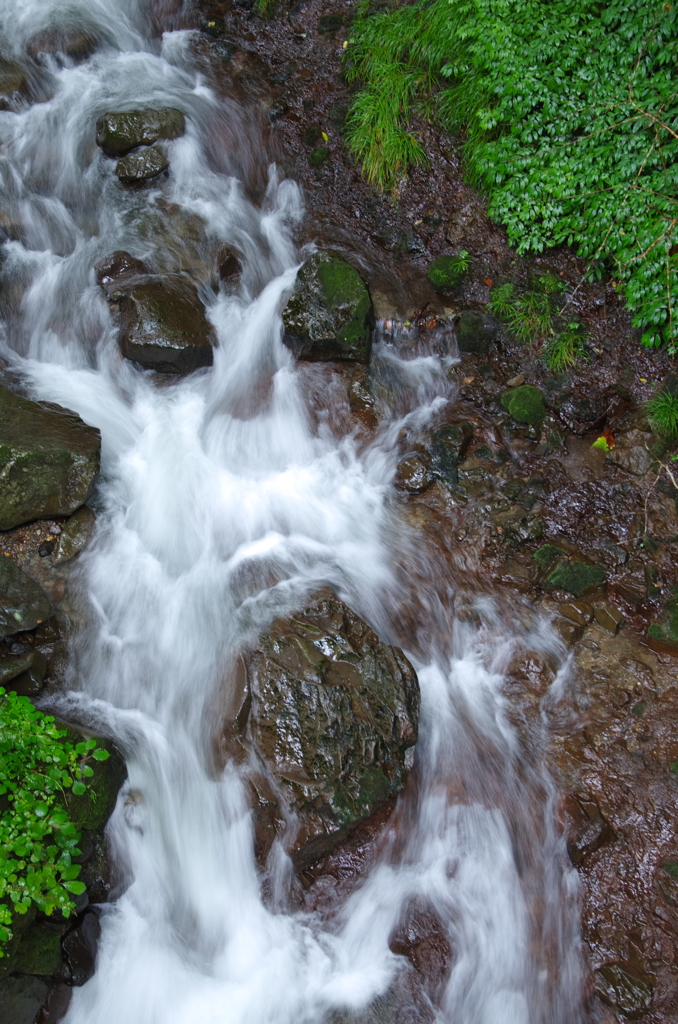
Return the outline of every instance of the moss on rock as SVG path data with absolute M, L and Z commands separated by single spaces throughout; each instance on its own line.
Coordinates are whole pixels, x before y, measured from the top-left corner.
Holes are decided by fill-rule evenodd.
M 534 426 L 540 425 L 546 414 L 546 409 L 541 391 L 533 385 L 524 384 L 503 394 L 501 398 L 501 404 L 517 422 Z
M 283 313 L 285 330 L 284 341 L 297 357 L 314 361 L 342 360 L 367 363 L 369 359 L 373 321 L 372 305 L 368 289 L 360 274 L 347 262 L 326 252 L 315 252 L 305 263 L 298 273 L 294 291 Z
M 435 259 L 429 266 L 427 272 L 428 279 L 435 290 L 444 294 L 452 291 L 460 283 L 467 271 L 468 265 L 467 260 L 459 256 L 446 255 Z
M 600 567 L 579 561 L 574 560 L 558 567 L 549 575 L 545 585 L 548 589 L 562 589 L 571 592 L 575 597 L 579 597 L 595 589 L 606 581 L 607 577 L 606 571 Z

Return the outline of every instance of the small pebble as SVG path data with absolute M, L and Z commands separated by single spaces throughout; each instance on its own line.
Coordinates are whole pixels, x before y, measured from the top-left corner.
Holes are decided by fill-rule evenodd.
M 54 542 L 50 540 L 46 540 L 40 544 L 38 550 L 38 554 L 43 558 L 48 556 L 52 554 L 54 550 Z

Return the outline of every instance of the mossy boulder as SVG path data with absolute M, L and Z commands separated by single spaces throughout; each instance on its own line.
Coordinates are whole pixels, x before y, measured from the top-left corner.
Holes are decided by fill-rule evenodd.
M 185 116 L 180 110 L 173 108 L 162 108 L 116 112 L 107 112 L 98 119 L 96 126 L 96 142 L 108 157 L 121 157 L 141 145 L 151 146 L 160 139 L 171 140 L 183 135 L 185 131 Z
M 464 310 L 459 318 L 456 329 L 456 338 L 460 354 L 487 355 L 497 336 L 498 326 L 492 317 L 480 312 L 472 310 Z
M 338 360 L 365 363 L 369 361 L 374 320 L 371 298 L 366 284 L 358 272 L 346 261 L 329 253 L 320 251 L 313 254 L 303 265 L 298 273 L 294 290 L 283 312 L 284 330 L 283 341 L 298 358 L 314 361 L 329 361 Z
M 56 406 L 30 401 L 0 385 L 0 529 L 5 530 L 43 517 L 70 515 L 87 499 L 99 470 L 101 438 L 98 430 L 85 424 L 76 414 Z
M 468 267 L 466 260 L 458 256 L 444 255 L 434 260 L 429 266 L 427 272 L 428 279 L 435 290 L 440 293 L 445 294 L 453 291 L 460 283 L 467 271 Z
M 593 591 L 602 585 L 607 579 L 607 572 L 599 566 L 589 564 L 578 560 L 572 560 L 558 566 L 548 577 L 545 584 L 546 589 L 560 589 L 568 591 L 576 597 L 580 597 Z
M 34 922 L 25 932 L 22 936 L 16 952 L 13 967 L 15 973 L 29 975 L 50 976 L 55 974 L 61 963 L 61 934 L 57 927 L 47 923 Z
M 159 146 L 152 146 L 127 155 L 119 160 L 116 166 L 115 172 L 120 181 L 125 184 L 132 184 L 151 179 L 157 176 L 169 167 L 169 161 L 164 151 Z
M 20 569 L 9 556 L 0 555 L 0 638 L 19 632 L 33 629 L 53 615 L 54 610 L 48 597 L 39 585 Z
M 313 148 L 309 154 L 308 160 L 311 166 L 317 169 L 323 166 L 329 161 L 331 155 L 328 146 L 320 145 Z
M 120 345 L 123 355 L 146 368 L 162 372 L 185 374 L 212 364 L 215 335 L 195 286 L 189 279 L 181 275 L 152 276 L 123 290 L 119 298 L 121 318 Z
M 230 727 L 265 771 L 252 779 L 259 855 L 264 857 L 277 835 L 299 868 L 328 852 L 355 826 L 400 792 L 408 775 L 417 736 L 419 689 L 415 672 L 399 649 L 382 644 L 372 630 L 329 591 L 316 593 L 302 612 L 277 622 L 246 655 L 237 688 L 240 696 L 232 710 Z
M 534 426 L 539 426 L 545 417 L 546 409 L 542 393 L 536 386 L 525 384 L 504 393 L 501 398 L 501 404 L 518 423 Z

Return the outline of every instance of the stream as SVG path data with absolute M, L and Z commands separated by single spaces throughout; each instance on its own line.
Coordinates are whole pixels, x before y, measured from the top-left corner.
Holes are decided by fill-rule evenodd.
M 71 642 L 70 693 L 59 704 L 59 713 L 112 738 L 125 755 L 128 777 L 107 830 L 118 879 L 114 900 L 100 907 L 101 933 L 95 975 L 73 993 L 66 1024 L 380 1024 L 432 1020 L 454 1024 L 573 1024 L 584 1019 L 577 884 L 556 819 L 556 790 L 542 762 L 549 731 L 546 711 L 525 752 L 502 695 L 505 671 L 516 650 L 541 651 L 560 666 L 545 704 L 555 704 L 569 677 L 566 650 L 549 625 L 510 597 L 465 595 L 475 614 L 455 617 L 461 602 L 455 575 L 400 516 L 393 486 L 399 433 L 410 423 L 424 424 L 455 393 L 445 374 L 447 355 L 401 351 L 385 333 L 378 334 L 372 361 L 398 376 L 400 392 L 369 444 L 336 433 L 329 418 L 312 413 L 307 380 L 282 342 L 281 310 L 304 255 L 294 243 L 305 209 L 301 188 L 264 161 L 257 124 L 236 101 L 218 99 L 192 67 L 190 30 L 147 36 L 150 13 L 142 0 L 1 0 L 3 40 L 19 55 L 31 35 L 46 26 L 85 28 L 104 41 L 82 64 L 43 57 L 44 101 L 0 114 L 1 207 L 20 229 L 20 238 L 6 242 L 2 276 L 2 354 L 34 397 L 70 408 L 101 431 L 103 444 L 95 539 L 80 561 L 78 583 L 87 614 Z M 329 586 L 387 642 L 403 645 L 419 676 L 422 706 L 414 771 L 396 812 L 393 837 L 361 883 L 326 918 L 295 901 L 292 865 L 280 847 L 264 886 L 255 860 L 248 791 L 236 764 L 219 765 L 214 750 L 219 711 L 227 704 L 236 653 L 275 619 L 297 609 L 317 588 Z M 237 290 L 203 284 L 201 294 L 218 339 L 213 366 L 182 378 L 162 378 L 120 358 L 115 324 L 92 267 L 116 249 L 166 264 L 168 208 L 204 222 L 203 257 L 231 244 L 244 256 Z M 123 188 L 95 143 L 95 123 L 103 112 L 146 107 L 177 107 L 186 114 L 186 135 L 167 143 L 171 172 L 142 189 Z M 412 900 L 434 907 L 453 955 L 436 1006 L 422 994 L 388 941 Z M 189 273 L 193 250 L 179 234 L 169 242 Z M 269 182 L 260 200 L 251 184 L 264 173 Z

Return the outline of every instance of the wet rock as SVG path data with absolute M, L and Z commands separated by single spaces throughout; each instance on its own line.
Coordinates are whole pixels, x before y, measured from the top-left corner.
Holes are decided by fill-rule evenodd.
M 402 460 L 398 465 L 395 480 L 396 486 L 411 493 L 419 493 L 426 489 L 431 483 L 433 478 L 427 465 L 421 457 L 414 455 Z
M 460 315 L 456 329 L 456 335 L 459 352 L 463 354 L 487 355 L 497 336 L 498 328 L 496 321 L 486 314 L 471 310 L 465 310 Z
M 162 108 L 121 112 L 107 112 L 98 119 L 96 127 L 96 142 L 108 157 L 122 157 L 138 146 L 149 146 L 161 139 L 171 140 L 185 134 L 185 118 L 182 112 L 173 108 Z
M 36 1015 L 44 1003 L 49 990 L 47 984 L 39 977 L 27 976 L 10 976 L 0 982 L 0 1019 L 3 1024 L 33 1024 Z
M 371 299 L 366 285 L 358 272 L 345 261 L 326 252 L 316 252 L 304 263 L 297 276 L 294 290 L 283 312 L 283 318 L 285 331 L 283 340 L 298 358 L 314 361 L 346 360 L 365 364 L 369 361 L 374 320 Z
M 586 625 L 592 621 L 594 612 L 592 606 L 585 602 L 581 601 L 562 604 L 558 608 L 560 615 L 574 622 L 578 625 Z
M 649 471 L 652 461 L 649 448 L 653 440 L 652 435 L 644 431 L 635 429 L 616 438 L 615 446 L 605 455 L 605 461 L 614 464 L 639 477 L 643 476 Z
M 100 432 L 87 425 L 74 413 L 56 406 L 33 402 L 19 396 L 0 385 L 0 530 L 7 530 L 26 522 L 55 515 L 70 515 L 87 499 L 99 469 L 100 449 Z
M 607 578 L 607 573 L 601 567 L 589 564 L 575 559 L 556 568 L 548 577 L 545 584 L 546 589 L 560 589 L 568 591 L 576 597 L 580 597 L 592 592 L 604 583 Z
M 674 595 L 665 602 L 661 610 L 659 618 L 648 627 L 648 638 L 678 649 L 678 595 Z
M 541 391 L 532 385 L 525 384 L 503 394 L 501 398 L 501 404 L 518 423 L 527 424 L 534 426 L 539 426 L 546 416 L 546 409 Z
M 212 326 L 207 319 L 195 285 L 187 278 L 180 275 L 168 275 L 164 277 L 154 277 L 132 287 L 120 296 L 121 325 L 120 346 L 124 356 L 146 368 L 162 372 L 185 374 L 213 363 L 213 349 L 216 339 Z
M 21 66 L 15 62 L 0 57 L 0 109 L 7 109 L 21 96 L 28 92 L 29 82 L 27 74 Z
M 59 537 L 54 554 L 54 564 L 64 563 L 73 558 L 85 548 L 92 536 L 96 522 L 96 518 L 92 510 L 86 507 L 81 507 L 68 521 L 63 528 Z
M 570 619 L 559 618 L 554 621 L 554 627 L 564 643 L 570 646 L 577 642 L 581 637 L 583 633 L 583 627 L 579 626 Z
M 85 913 L 75 929 L 69 932 L 62 942 L 66 980 L 74 986 L 83 986 L 94 973 L 96 953 L 101 930 L 97 915 L 91 911 Z
M 279 834 L 298 869 L 325 854 L 357 824 L 372 814 L 403 788 L 411 762 L 411 749 L 416 741 L 420 694 L 416 674 L 399 649 L 381 644 L 372 630 L 327 590 L 316 594 L 302 613 L 277 622 L 244 659 L 243 698 L 233 716 L 233 727 L 265 767 L 266 779 L 254 782 L 260 797 L 255 813 L 258 834 L 265 833 L 260 843 L 260 856 L 266 853 L 275 834 Z
M 169 161 L 163 150 L 157 146 L 152 146 L 127 155 L 117 162 L 115 172 L 120 181 L 127 184 L 131 184 L 152 179 L 169 168 Z
M 32 696 L 40 692 L 42 688 L 47 669 L 47 659 L 43 653 L 38 650 L 29 650 L 17 657 L 0 660 L 0 687 L 10 690 L 24 696 Z
M 14 561 L 7 556 L 0 556 L 0 638 L 22 631 L 31 630 L 51 617 L 54 610 L 47 596 L 40 586 L 18 567 Z
M 148 269 L 142 261 L 135 258 L 125 251 L 117 250 L 94 265 L 97 280 L 109 300 L 115 301 L 131 283 L 146 279 L 149 275 Z
M 37 61 L 41 54 L 56 56 L 62 55 L 75 63 L 79 63 L 88 59 L 96 50 L 99 44 L 99 40 L 97 36 L 82 29 L 51 29 L 32 35 L 27 44 L 27 51 L 30 57 Z
M 335 33 L 342 27 L 344 19 L 341 15 L 334 13 L 320 16 L 317 26 L 317 31 L 322 34 L 325 33 Z
M 467 272 L 467 265 L 464 259 L 458 256 L 444 255 L 432 261 L 427 270 L 427 274 L 429 281 L 435 290 L 442 294 L 447 294 L 453 291 L 460 283 Z
M 219 278 L 225 282 L 230 282 L 241 273 L 241 260 L 237 253 L 231 249 L 225 247 L 218 252 L 217 259 L 217 265 Z
M 22 937 L 18 947 L 13 967 L 15 973 L 30 975 L 53 976 L 61 965 L 61 935 L 58 929 L 46 923 L 33 923 L 26 931 Z
M 614 963 L 601 968 L 597 973 L 597 989 L 603 1000 L 620 1011 L 625 1018 L 635 1020 L 647 1013 L 651 1007 L 653 991 L 649 982 L 638 977 L 628 969 L 626 965 L 619 963 Z
M 446 425 L 433 434 L 428 452 L 431 473 L 435 478 L 439 479 L 449 487 L 454 488 L 458 485 L 459 479 L 458 467 L 467 450 L 473 434 L 473 425 L 468 423 Z

